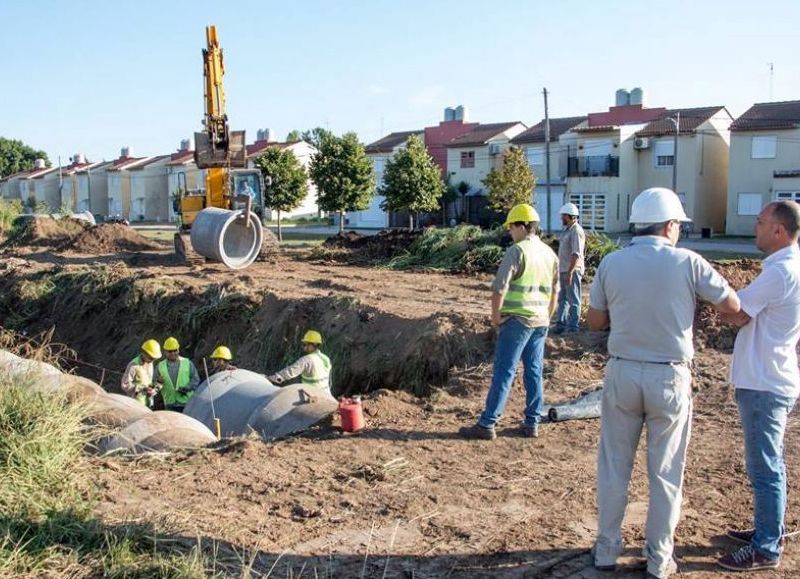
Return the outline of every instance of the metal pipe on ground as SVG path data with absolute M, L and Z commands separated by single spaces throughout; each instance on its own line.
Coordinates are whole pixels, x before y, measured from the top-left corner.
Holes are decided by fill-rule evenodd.
M 192 225 L 191 232 L 191 241 L 193 249 L 199 254 L 207 258 L 221 262 L 231 269 L 242 269 L 252 264 L 258 256 L 263 242 L 263 229 L 258 217 L 253 213 L 249 213 L 249 219 L 245 219 L 245 214 L 242 210 L 233 211 L 216 208 L 206 208 L 198 213 Z

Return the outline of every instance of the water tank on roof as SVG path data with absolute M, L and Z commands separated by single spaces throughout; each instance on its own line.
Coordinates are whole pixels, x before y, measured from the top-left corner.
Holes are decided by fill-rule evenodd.
M 45 160 L 41 158 L 39 158 L 35 160 L 34 164 L 34 168 L 37 169 L 42 169 L 46 167 Z
M 121 148 L 120 156 L 123 158 L 127 158 L 132 156 L 132 151 L 130 147 L 129 146 L 125 146 Z
M 186 151 L 190 150 L 190 147 L 191 143 L 190 139 L 182 139 L 180 143 L 180 151 Z
M 256 137 L 256 141 L 261 141 L 272 142 L 272 130 L 268 128 L 261 130 L 257 130 Z
M 625 89 L 621 89 L 616 90 L 615 97 L 615 106 L 625 106 L 630 104 L 630 93 Z
M 444 121 L 447 122 L 454 121 L 455 119 L 455 109 L 452 107 L 447 107 L 444 112 Z
M 459 105 L 455 110 L 455 121 L 468 122 L 468 108 L 462 105 Z
M 632 89 L 630 93 L 630 105 L 640 105 L 644 106 L 644 93 L 642 88 L 638 87 Z
M 75 164 L 83 164 L 85 163 L 85 159 L 84 155 L 80 153 L 75 153 L 72 158 L 72 162 Z

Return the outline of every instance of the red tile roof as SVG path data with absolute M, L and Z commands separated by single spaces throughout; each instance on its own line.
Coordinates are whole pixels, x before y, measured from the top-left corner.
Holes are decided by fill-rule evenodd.
M 559 136 L 576 127 L 588 119 L 585 115 L 580 117 L 553 118 L 549 120 L 550 126 L 550 142 L 557 141 Z M 540 143 L 545 143 L 545 121 L 542 120 L 511 140 L 512 144 Z
M 166 164 L 172 166 L 175 165 L 180 165 L 185 164 L 194 160 L 194 150 L 187 150 L 185 151 L 178 151 L 171 154 L 171 161 Z
M 286 148 L 303 141 L 284 142 L 264 141 L 257 141 L 249 145 L 246 145 L 246 155 L 248 158 L 257 156 L 270 147 Z
M 150 158 L 143 162 L 135 164 L 134 166 L 131 166 L 127 169 L 132 171 L 136 170 L 140 170 L 152 164 L 169 159 L 172 155 L 161 155 Z
M 446 147 L 457 147 L 480 146 L 485 144 L 494 137 L 518 125 L 523 124 L 518 121 L 512 122 L 485 124 L 479 124 L 470 132 L 464 135 L 451 140 Z
M 588 127 L 611 126 L 615 126 L 647 123 L 660 117 L 667 110 L 664 108 L 645 108 L 641 105 L 626 105 L 620 106 L 610 107 L 608 111 L 600 113 L 589 113 L 588 118 Z
M 785 101 L 781 102 L 759 103 L 755 104 L 742 115 L 733 122 L 730 128 L 731 131 L 745 131 L 774 130 L 800 128 L 800 101 Z
M 108 168 L 108 171 L 120 171 L 147 159 L 147 157 L 121 157 L 115 160 L 114 159 L 112 166 Z
M 664 112 L 660 118 L 653 121 L 648 124 L 641 130 L 636 133 L 636 137 L 646 137 L 666 135 L 674 135 L 675 131 L 675 125 L 667 118 L 673 118 L 680 112 L 680 134 L 687 134 L 695 132 L 697 128 L 722 110 L 728 111 L 722 106 L 676 109 L 671 109 Z
M 423 136 L 425 131 L 419 130 L 417 131 L 408 131 L 394 132 L 372 143 L 368 144 L 365 148 L 365 152 L 369 154 L 384 153 L 391 153 L 395 147 L 406 142 L 411 135 Z

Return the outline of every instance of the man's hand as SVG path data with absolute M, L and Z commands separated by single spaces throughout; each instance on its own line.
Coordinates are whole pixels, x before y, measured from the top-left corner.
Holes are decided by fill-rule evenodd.
M 569 270 L 567 273 L 567 284 L 571 286 L 573 281 L 574 270 Z
M 503 316 L 500 315 L 499 311 L 497 312 L 493 312 L 491 318 L 491 322 L 492 326 L 496 328 L 500 326 L 504 320 Z
M 752 319 L 749 315 L 742 310 L 738 311 L 740 312 L 734 313 L 722 313 L 721 318 L 725 323 L 733 325 L 738 327 L 742 327 L 748 323 Z
M 157 389 L 153 388 L 147 388 L 146 391 L 146 393 L 148 397 L 152 397 L 155 396 L 158 391 Z

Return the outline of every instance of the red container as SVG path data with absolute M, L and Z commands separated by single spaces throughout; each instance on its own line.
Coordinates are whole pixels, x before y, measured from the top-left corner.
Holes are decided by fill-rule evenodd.
M 365 424 L 362 405 L 360 399 L 342 399 L 339 404 L 339 410 L 342 430 L 346 432 L 356 432 L 364 428 Z

